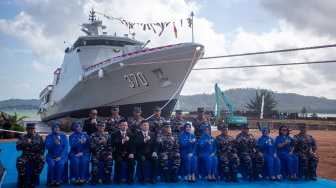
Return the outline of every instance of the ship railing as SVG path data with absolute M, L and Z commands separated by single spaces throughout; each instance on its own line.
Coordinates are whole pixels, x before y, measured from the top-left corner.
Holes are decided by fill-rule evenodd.
M 41 96 L 39 97 L 43 96 L 43 93 L 44 95 L 47 91 L 51 91 L 53 89 L 53 85 L 48 85 L 40 94 L 39 96 Z

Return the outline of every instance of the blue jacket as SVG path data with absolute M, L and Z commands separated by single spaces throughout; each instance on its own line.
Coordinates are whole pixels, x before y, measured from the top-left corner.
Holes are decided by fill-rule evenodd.
M 208 128 L 209 129 L 211 129 L 211 127 L 206 125 L 202 128 L 203 135 L 199 138 L 198 142 L 199 142 L 200 151 L 199 153 L 199 157 L 205 157 L 210 156 L 211 153 L 214 153 L 216 156 L 217 149 L 215 140 L 213 136 L 205 134 L 205 130 Z M 208 139 L 209 140 L 211 139 L 214 141 L 210 144 L 208 143 Z
M 285 139 L 283 136 L 277 136 L 275 142 L 276 145 L 283 143 L 287 140 L 287 139 L 291 141 L 291 142 L 286 144 L 286 145 L 281 148 L 277 148 L 277 153 L 280 154 L 284 153 L 287 154 L 290 152 L 290 148 L 295 145 L 294 144 L 294 143 L 291 137 L 286 135 Z
M 186 133 L 186 129 L 187 125 L 191 126 L 191 124 L 187 123 L 185 123 L 184 126 L 184 132 L 179 135 L 180 149 L 180 154 L 183 155 L 188 155 L 190 153 L 196 154 L 196 150 L 197 144 L 195 140 L 195 142 L 191 142 L 192 139 L 195 139 L 196 141 L 196 136 L 194 134 L 187 132 Z
M 264 134 L 266 130 L 271 130 L 267 127 L 263 127 L 262 130 L 262 135 L 258 140 L 258 146 L 260 150 L 261 153 L 265 154 L 272 155 L 277 153 L 277 149 L 276 145 L 274 141 L 271 137 L 267 136 Z M 268 140 L 272 141 L 268 144 L 266 143 Z
M 47 160 L 51 160 L 55 158 L 60 157 L 63 159 L 69 158 L 68 157 L 68 149 L 69 145 L 68 140 L 65 134 L 58 132 L 59 133 L 54 132 L 55 126 L 58 125 L 61 127 L 61 124 L 58 122 L 54 122 L 52 125 L 52 133 L 48 135 L 47 135 L 45 143 L 46 147 L 46 148 L 48 151 L 46 158 Z M 60 139 L 59 143 L 56 143 L 55 140 L 57 136 L 60 136 L 61 139 Z
M 74 133 L 70 135 L 69 139 L 70 149 L 69 155 L 75 155 L 80 152 L 82 152 L 84 156 L 85 155 L 89 156 L 89 152 L 90 142 L 89 136 L 83 132 L 78 132 L 77 129 L 78 124 L 81 124 L 83 129 L 84 129 L 84 126 L 82 122 L 80 121 L 76 121 L 74 125 Z M 87 142 L 81 143 L 81 139 L 85 137 L 86 141 Z

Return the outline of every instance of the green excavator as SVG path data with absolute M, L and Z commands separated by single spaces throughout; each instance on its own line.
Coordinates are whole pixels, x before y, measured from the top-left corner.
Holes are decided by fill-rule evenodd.
M 227 124 L 230 130 L 241 129 L 242 124 L 248 123 L 246 117 L 240 116 L 235 116 L 233 112 L 234 112 L 232 106 L 231 102 L 227 99 L 221 90 L 218 86 L 217 82 L 215 85 L 216 106 L 216 112 L 217 110 L 216 119 L 217 119 L 216 124 L 219 130 L 219 126 L 224 125 L 222 124 Z M 219 98 L 221 98 L 225 103 L 228 107 L 228 112 L 221 113 L 220 104 Z

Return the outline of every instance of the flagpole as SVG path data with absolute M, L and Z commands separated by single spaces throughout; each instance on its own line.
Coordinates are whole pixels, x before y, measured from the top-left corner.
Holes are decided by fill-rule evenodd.
M 193 18 L 194 14 L 195 13 L 191 12 L 191 16 L 192 30 L 192 42 L 194 42 L 194 37 L 193 24 Z

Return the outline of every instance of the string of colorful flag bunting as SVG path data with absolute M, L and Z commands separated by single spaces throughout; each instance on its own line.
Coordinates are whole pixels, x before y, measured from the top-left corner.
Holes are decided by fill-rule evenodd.
M 134 29 L 134 26 L 138 26 L 142 27 L 143 30 L 154 30 L 152 31 L 156 34 L 157 32 L 155 28 L 155 27 L 161 29 L 160 33 L 159 31 L 159 36 L 161 36 L 161 35 L 165 29 L 166 28 L 168 27 L 170 23 L 172 23 L 174 32 L 175 38 L 177 38 L 177 29 L 174 21 L 164 22 L 160 22 L 142 23 L 136 23 L 127 21 L 121 18 L 117 18 L 103 14 L 99 12 L 95 12 L 98 14 L 103 16 L 108 19 L 113 20 L 117 20 L 121 22 L 121 24 L 125 25 L 126 26 L 130 29 Z M 190 18 L 186 18 L 185 20 L 187 21 L 188 27 L 190 27 L 191 29 L 192 23 L 192 19 Z M 184 20 L 185 19 L 180 19 L 180 23 L 181 27 L 183 26 L 183 22 Z

